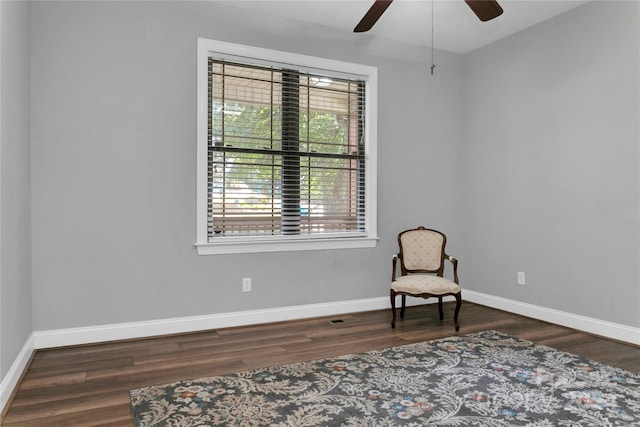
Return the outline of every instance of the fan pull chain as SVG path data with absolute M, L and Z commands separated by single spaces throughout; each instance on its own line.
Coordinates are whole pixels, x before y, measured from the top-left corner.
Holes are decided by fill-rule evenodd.
M 431 3 L 431 57 L 431 66 L 430 68 L 432 77 L 434 74 L 434 70 L 436 66 L 434 62 L 434 0 L 432 0 Z

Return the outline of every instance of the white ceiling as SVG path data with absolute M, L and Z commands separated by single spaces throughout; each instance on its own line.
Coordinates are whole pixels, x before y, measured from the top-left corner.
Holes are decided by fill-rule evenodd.
M 481 22 L 462 0 L 434 0 L 433 5 L 431 0 L 394 0 L 375 26 L 367 33 L 353 34 L 353 38 L 378 37 L 424 46 L 431 47 L 431 16 L 432 6 L 434 11 L 434 44 L 436 49 L 459 53 L 467 53 L 586 3 L 588 1 L 570 0 L 498 0 L 505 12 L 500 17 L 487 22 Z M 287 18 L 337 29 L 351 31 L 373 3 L 373 0 L 212 0 L 229 6 Z

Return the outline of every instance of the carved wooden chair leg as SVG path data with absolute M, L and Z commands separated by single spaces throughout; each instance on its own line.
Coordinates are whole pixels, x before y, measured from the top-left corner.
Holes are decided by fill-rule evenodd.
M 395 306 L 396 294 L 392 289 L 390 292 L 390 296 L 392 313 L 392 318 L 391 327 L 395 329 L 396 317 L 396 308 Z
M 402 319 L 404 319 L 406 304 L 406 295 L 402 295 L 401 297 L 402 303 L 400 315 L 401 320 Z
M 455 330 L 459 332 L 460 327 L 458 321 L 458 315 L 460 310 L 462 298 L 461 300 L 461 293 L 459 293 L 455 295 L 456 301 L 456 306 L 454 314 L 454 320 Z
M 438 304 L 440 320 L 442 321 L 444 317 L 443 312 L 443 304 L 442 297 L 438 297 Z

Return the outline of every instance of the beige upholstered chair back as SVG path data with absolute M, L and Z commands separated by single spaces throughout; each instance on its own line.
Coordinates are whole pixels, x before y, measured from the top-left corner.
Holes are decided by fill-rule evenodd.
M 441 272 L 443 265 L 444 248 L 446 241 L 445 235 L 437 231 L 423 228 L 408 230 L 400 234 L 398 238 L 399 245 L 403 270 L 413 271 L 417 270 L 422 271 L 437 272 Z

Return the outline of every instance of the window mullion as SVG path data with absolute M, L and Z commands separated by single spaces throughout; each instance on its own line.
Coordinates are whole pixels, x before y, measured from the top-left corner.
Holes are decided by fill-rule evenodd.
M 300 148 L 299 133 L 300 123 L 299 72 L 292 70 L 282 70 L 282 149 L 284 153 L 282 161 L 282 202 L 281 233 L 287 235 L 294 234 L 300 234 Z
M 358 158 L 357 162 L 356 183 L 356 198 L 357 208 L 356 217 L 358 222 L 357 226 L 358 230 L 365 230 L 365 225 L 364 221 L 365 203 L 365 146 L 364 142 L 365 110 L 365 86 L 363 82 L 357 82 L 357 104 L 356 114 L 357 120 L 356 139 Z
M 271 213 L 270 223 L 271 227 L 271 233 L 275 235 L 276 229 L 275 223 L 277 216 L 281 216 L 281 208 L 279 212 L 276 205 L 276 159 L 274 154 L 271 157 Z M 270 146 L 271 150 L 275 150 L 274 143 L 274 134 L 275 130 L 274 125 L 274 121 L 276 117 L 276 106 L 274 101 L 275 99 L 275 77 L 276 71 L 272 69 L 271 71 L 270 92 L 270 120 L 269 127 L 270 125 L 269 134 Z

